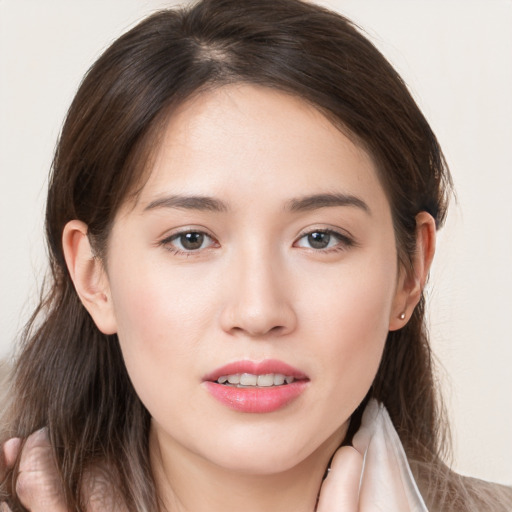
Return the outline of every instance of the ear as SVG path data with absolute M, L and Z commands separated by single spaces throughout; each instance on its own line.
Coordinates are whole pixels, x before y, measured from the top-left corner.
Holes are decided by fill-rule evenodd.
M 88 236 L 88 225 L 75 219 L 67 223 L 63 231 L 62 243 L 66 264 L 77 293 L 82 303 L 89 313 L 99 330 L 105 334 L 114 334 L 117 329 L 108 278 L 102 261 L 94 255 Z
M 401 268 L 390 317 L 389 326 L 390 331 L 396 330 L 402 328 L 408 321 L 420 299 L 426 282 L 435 251 L 436 233 L 435 221 L 431 215 L 423 211 L 416 216 L 416 249 L 412 259 L 412 269 Z

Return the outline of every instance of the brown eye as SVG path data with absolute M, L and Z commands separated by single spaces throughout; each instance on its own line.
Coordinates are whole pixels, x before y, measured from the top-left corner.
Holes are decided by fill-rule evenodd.
M 182 246 L 186 250 L 196 250 L 201 248 L 203 244 L 204 240 L 204 234 L 197 232 L 192 232 L 188 233 L 182 234 L 178 237 Z
M 307 235 L 307 239 L 310 246 L 315 249 L 324 249 L 328 247 L 331 240 L 331 234 L 324 232 L 314 232 Z
M 168 238 L 162 241 L 162 245 L 166 246 L 174 251 L 178 253 L 182 252 L 183 253 L 198 251 L 209 247 L 215 242 L 210 236 L 203 232 L 199 231 L 186 231 L 175 234 Z
M 355 245 L 353 239 L 348 236 L 332 230 L 322 230 L 318 229 L 305 233 L 293 244 L 298 247 L 328 252 L 332 250 L 343 250 Z

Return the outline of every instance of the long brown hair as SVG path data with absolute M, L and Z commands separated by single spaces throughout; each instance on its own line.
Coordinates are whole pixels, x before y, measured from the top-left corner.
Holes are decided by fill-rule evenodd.
M 136 394 L 127 375 L 116 335 L 106 336 L 99 331 L 77 297 L 65 264 L 60 236 L 67 221 L 78 218 L 88 225 L 89 237 L 99 257 L 104 257 L 109 231 L 119 206 L 141 188 L 152 150 L 157 146 L 161 125 L 179 103 L 202 90 L 237 81 L 279 89 L 308 101 L 369 151 L 377 163 L 380 178 L 391 205 L 400 264 L 408 268 L 415 249 L 415 215 L 422 210 L 431 213 L 439 228 L 445 219 L 450 177 L 436 138 L 396 71 L 350 21 L 326 9 L 297 0 L 204 0 L 188 8 L 162 11 L 150 16 L 111 45 L 87 73 L 68 112 L 52 166 L 46 213 L 46 228 L 51 268 L 49 289 L 26 327 L 15 369 L 12 406 L 9 414 L 10 428 L 3 436 L 25 436 L 46 425 L 71 511 L 84 511 L 81 493 L 86 469 L 100 463 L 109 467 L 114 482 L 129 512 L 159 510 L 148 459 L 149 414 Z M 432 504 L 438 499 L 436 478 L 446 444 L 424 319 L 424 302 L 422 298 L 405 328 L 389 333 L 382 362 L 369 394 L 385 404 L 421 482 L 428 482 L 422 489 Z M 22 511 L 22 506 L 12 498 L 12 507 Z M 4 484 L 4 496 L 12 493 Z

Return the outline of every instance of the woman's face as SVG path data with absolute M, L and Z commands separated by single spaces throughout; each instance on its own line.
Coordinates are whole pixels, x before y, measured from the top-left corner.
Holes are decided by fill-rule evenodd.
M 350 416 L 366 394 L 377 371 L 388 330 L 403 306 L 390 208 L 371 158 L 310 105 L 289 95 L 269 89 L 247 85 L 230 85 L 202 94 L 181 106 L 168 122 L 149 177 L 135 206 L 127 205 L 117 215 L 109 241 L 106 266 L 112 317 L 134 387 L 153 418 L 152 431 L 161 446 L 230 469 L 252 473 L 272 473 L 293 467 L 324 446 L 335 447 L 344 437 Z

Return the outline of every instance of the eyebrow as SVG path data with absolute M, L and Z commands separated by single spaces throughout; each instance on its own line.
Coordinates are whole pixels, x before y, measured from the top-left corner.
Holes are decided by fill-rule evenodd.
M 294 212 L 308 211 L 328 207 L 349 206 L 359 208 L 371 216 L 371 211 L 368 205 L 361 199 L 355 196 L 349 194 L 333 193 L 324 193 L 320 194 L 310 195 L 299 198 L 294 198 L 287 202 L 287 209 Z
M 371 215 L 371 211 L 367 204 L 361 199 L 353 195 L 337 193 L 323 193 L 319 194 L 309 195 L 297 198 L 293 198 L 286 202 L 285 209 L 292 212 L 298 212 L 309 211 L 327 207 L 332 207 L 349 206 L 358 208 Z M 228 204 L 214 197 L 194 195 L 196 196 L 172 195 L 152 200 L 143 210 L 147 211 L 162 208 L 172 208 L 202 211 L 221 212 L 225 212 L 229 210 Z
M 152 210 L 160 208 L 174 208 L 190 210 L 221 212 L 225 212 L 229 209 L 226 203 L 216 198 L 205 196 L 193 196 L 173 195 L 157 199 L 151 202 L 145 207 L 144 211 Z

